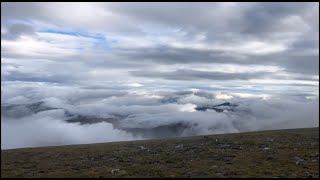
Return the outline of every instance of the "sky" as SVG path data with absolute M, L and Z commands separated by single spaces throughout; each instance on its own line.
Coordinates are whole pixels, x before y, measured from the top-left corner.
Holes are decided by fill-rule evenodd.
M 77 124 L 64 123 L 64 114 L 57 109 L 12 119 L 1 115 L 2 147 L 7 148 L 61 144 L 86 143 L 151 138 L 146 135 L 137 137 L 124 130 L 126 126 L 135 127 L 157 127 L 183 121 L 192 122 L 199 118 L 202 130 L 181 134 L 186 135 L 236 132 L 267 129 L 319 126 L 319 2 L 253 2 L 169 3 L 79 2 L 34 2 L 1 2 L 1 106 L 16 104 L 25 104 L 42 101 L 46 102 L 48 106 L 61 107 L 78 114 L 106 117 L 113 113 L 135 116 L 123 119 L 118 126 L 106 122 L 85 126 Z M 193 108 L 202 105 L 213 105 L 232 100 L 247 110 L 234 113 L 195 112 Z M 252 121 L 242 122 L 242 126 L 234 127 L 233 122 L 237 122 L 247 114 Z M 33 134 L 45 134 L 48 127 L 52 133 L 35 140 Z M 208 130 L 207 126 L 217 126 L 218 122 L 228 123 L 213 129 Z

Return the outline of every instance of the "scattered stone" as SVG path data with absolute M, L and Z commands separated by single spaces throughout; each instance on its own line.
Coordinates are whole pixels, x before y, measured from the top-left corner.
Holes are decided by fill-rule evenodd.
M 307 176 L 305 177 L 311 178 L 315 178 L 315 176 L 311 173 L 307 171 L 306 171 L 305 175 Z
M 183 145 L 182 144 L 180 145 L 175 146 L 175 148 L 181 149 L 182 147 L 183 149 Z
M 296 151 L 299 149 L 295 148 L 292 150 Z
M 264 148 L 269 147 L 267 145 L 263 144 L 262 144 L 258 146 L 260 147 L 258 148 Z
M 270 150 L 270 148 L 266 147 L 261 150 L 266 151 Z
M 230 148 L 233 148 L 231 149 L 242 150 L 242 147 L 240 146 L 234 146 Z
M 120 171 L 120 169 L 112 169 L 111 172 L 113 174 L 121 172 Z
M 294 158 L 296 161 L 296 165 L 300 165 L 302 161 L 303 163 L 304 161 L 305 160 L 299 157 L 294 157 Z
M 223 144 L 218 146 L 221 148 L 228 148 L 232 145 L 227 144 Z
M 139 147 L 143 150 L 148 149 L 144 147 L 145 146 L 141 146 Z

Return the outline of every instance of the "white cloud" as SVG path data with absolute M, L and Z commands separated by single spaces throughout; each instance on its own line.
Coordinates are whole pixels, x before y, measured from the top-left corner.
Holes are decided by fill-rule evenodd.
M 130 93 L 118 94 L 116 90 L 109 92 L 106 98 L 103 90 L 99 95 L 98 90 L 89 91 L 82 89 L 75 90 L 73 86 L 60 89 L 56 86 L 54 92 L 52 85 L 44 84 L 36 86 L 25 84 L 23 86 L 14 88 L 11 94 L 6 91 L 4 102 L 9 103 L 23 103 L 29 98 L 36 102 L 44 101 L 46 106 L 66 109 L 71 114 L 104 118 L 112 118 L 116 114 L 126 118 L 111 123 L 100 123 L 88 125 L 72 124 L 63 121 L 67 118 L 62 109 L 43 111 L 36 114 L 25 114 L 25 117 L 15 119 L 2 116 L 2 148 L 11 148 L 39 146 L 73 144 L 131 140 L 145 138 L 198 135 L 207 134 L 239 132 L 283 128 L 311 127 L 318 126 L 318 99 L 306 99 L 302 101 L 288 98 L 277 99 L 264 94 L 248 94 L 235 93 L 213 94 L 204 91 L 184 92 L 147 92 L 136 93 Z M 198 106 L 217 105 L 226 102 L 226 99 L 216 98 L 220 96 L 234 97 L 228 101 L 238 105 L 235 111 L 230 110 L 219 113 L 212 110 L 203 112 L 194 110 Z M 178 98 L 174 101 L 160 101 L 168 97 Z M 18 96 L 22 92 L 27 92 L 27 97 Z M 130 131 L 131 127 L 140 130 Z M 36 134 L 38 138 L 33 138 Z M 10 86 L 6 85 L 8 90 Z
M 218 94 L 214 97 L 217 99 L 219 99 L 226 100 L 234 98 L 233 97 L 233 96 L 226 94 Z
M 197 106 L 193 104 L 189 103 L 188 104 L 184 104 L 183 107 L 180 108 L 180 111 L 185 112 L 192 112 L 197 111 L 195 109 Z
M 142 87 L 144 85 L 137 83 L 130 83 L 132 84 L 128 84 L 128 86 L 135 87 Z

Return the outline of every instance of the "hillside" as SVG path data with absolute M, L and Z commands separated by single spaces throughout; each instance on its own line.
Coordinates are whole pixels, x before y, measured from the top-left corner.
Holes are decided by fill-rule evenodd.
M 319 128 L 306 128 L 302 129 L 279 130 L 230 134 L 201 136 L 177 138 L 110 143 L 83 145 L 75 145 L 55 147 L 31 148 L 8 150 L 1 150 L 1 177 L 122 177 L 319 177 Z

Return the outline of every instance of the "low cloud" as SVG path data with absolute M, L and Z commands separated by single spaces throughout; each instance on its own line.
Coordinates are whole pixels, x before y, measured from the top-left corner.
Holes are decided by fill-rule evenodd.
M 60 98 L 64 95 L 60 93 L 39 96 L 35 93 L 28 97 L 21 96 L 19 90 L 12 94 L 12 98 L 6 99 L 2 105 L 2 149 L 28 147 L 49 146 L 119 141 L 170 137 L 240 132 L 276 129 L 311 127 L 318 127 L 319 109 L 319 99 L 309 99 L 305 97 L 298 99 L 276 95 L 264 96 L 234 93 L 215 93 L 201 90 L 195 91 L 155 92 L 147 94 L 141 93 L 118 93 L 114 91 L 109 92 L 110 96 L 95 94 L 99 91 L 79 89 L 78 93 L 74 93 L 73 88 L 65 88 L 66 98 Z M 229 108 L 222 112 L 217 112 L 214 110 L 198 111 L 194 108 L 198 107 L 218 105 L 225 102 L 231 102 L 238 105 L 233 110 Z M 80 123 L 81 119 L 73 123 L 65 121 L 71 118 L 67 114 L 80 117 L 85 121 L 92 119 L 101 118 L 106 121 L 86 124 Z M 31 102 L 27 102 L 28 98 L 32 99 L 36 102 L 44 102 L 39 107 L 35 105 L 26 107 Z M 14 116 L 7 116 L 10 109 L 15 111 Z M 29 92 L 40 92 L 34 86 Z M 41 95 L 45 94 L 42 89 Z

